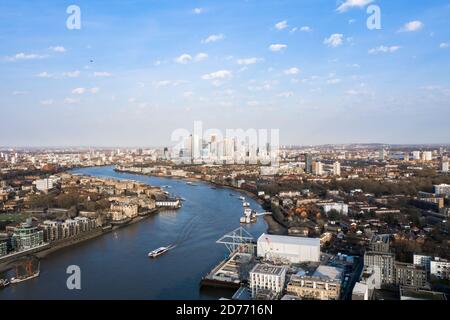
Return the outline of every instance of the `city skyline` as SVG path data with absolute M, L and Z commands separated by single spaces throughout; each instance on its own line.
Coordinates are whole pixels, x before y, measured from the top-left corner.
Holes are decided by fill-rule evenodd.
M 232 1 L 222 4 L 212 1 L 190 1 L 174 4 L 155 1 L 135 1 L 127 4 L 110 0 L 107 5 L 83 1 L 72 3 L 81 9 L 81 30 L 69 30 L 66 26 L 68 2 L 3 1 L 0 5 L 0 61 L 1 75 L 0 102 L 3 117 L 9 121 L 0 128 L 0 145 L 21 147 L 92 146 L 171 146 L 170 133 L 179 128 L 191 129 L 194 121 L 201 120 L 210 128 L 251 128 L 280 129 L 280 143 L 285 145 L 362 144 L 368 143 L 395 144 L 449 144 L 450 129 L 443 119 L 450 117 L 449 98 L 450 3 L 438 0 L 419 3 L 360 0 L 356 1 Z M 381 11 L 381 30 L 368 30 L 366 21 L 370 15 L 365 11 L 369 5 L 378 5 Z

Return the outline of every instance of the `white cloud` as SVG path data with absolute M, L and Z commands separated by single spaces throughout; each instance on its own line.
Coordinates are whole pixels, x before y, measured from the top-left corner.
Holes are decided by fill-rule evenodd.
M 338 84 L 342 82 L 341 79 L 335 78 L 333 79 L 331 79 L 327 80 L 327 84 L 332 84 L 330 85 L 337 84 Z
M 259 101 L 251 100 L 253 101 L 249 101 L 248 100 L 247 105 L 251 107 L 256 107 L 260 105 L 261 103 Z
M 340 5 L 337 9 L 338 12 L 342 13 L 347 11 L 352 8 L 360 8 L 364 7 L 369 4 L 373 2 L 373 0 L 346 0 L 345 2 Z
M 181 64 L 185 64 L 191 61 L 192 61 L 192 56 L 188 54 L 183 54 L 173 60 L 177 63 Z
M 204 61 L 208 59 L 209 55 L 208 57 L 208 54 L 204 53 L 198 53 L 195 58 L 195 61 L 198 62 Z
M 15 96 L 27 95 L 29 93 L 26 91 L 14 91 L 11 93 Z
M 42 72 L 36 75 L 36 77 L 43 78 L 49 78 L 53 77 L 52 75 L 45 71 L 43 72 Z
M 40 105 L 45 106 L 53 105 L 54 101 L 50 99 L 48 100 L 44 100 L 40 101 Z
M 412 32 L 417 31 L 423 28 L 424 26 L 424 25 L 421 21 L 417 20 L 406 23 L 400 30 L 399 28 L 399 32 Z
M 442 49 L 449 48 L 450 46 L 450 44 L 448 43 L 441 43 L 439 47 Z
M 76 94 L 81 95 L 85 93 L 86 91 L 86 89 L 84 88 L 76 88 L 72 90 L 72 94 Z
M 288 24 L 286 20 L 279 22 L 275 24 L 275 28 L 278 30 L 282 30 L 288 27 Z
M 67 72 L 63 73 L 63 76 L 70 78 L 76 78 L 80 76 L 81 72 L 77 70 L 72 72 Z
M 368 51 L 370 55 L 371 54 L 386 53 L 392 53 L 397 51 L 402 47 L 398 46 L 391 46 L 389 47 L 381 45 L 381 46 L 374 48 L 373 48 Z
M 295 75 L 299 73 L 300 73 L 300 69 L 296 67 L 291 67 L 293 68 L 290 68 L 284 71 L 284 74 L 287 75 Z
M 6 56 L 6 60 L 11 62 L 27 60 L 36 60 L 45 58 L 48 56 L 43 55 L 33 54 L 19 53 L 13 56 L 7 57 Z
M 312 30 L 312 28 L 308 26 L 304 26 L 300 28 L 300 31 L 305 32 L 311 32 Z
M 66 51 L 66 49 L 62 46 L 55 46 L 51 47 L 48 49 L 58 53 L 65 53 Z
M 93 94 L 97 94 L 100 90 L 100 88 L 96 87 L 92 88 L 91 87 L 90 92 Z
M 187 83 L 187 81 L 183 80 L 163 80 L 155 82 L 154 81 L 154 86 L 157 88 L 163 87 L 172 86 L 176 87 Z
M 287 45 L 283 44 L 273 44 L 269 46 L 269 50 L 271 50 L 273 52 L 279 52 L 287 48 Z
M 80 103 L 80 99 L 68 98 L 67 97 L 64 101 L 64 104 L 76 104 Z
M 337 47 L 343 44 L 343 34 L 333 34 L 328 38 L 324 39 L 324 44 L 330 47 L 336 48 Z
M 262 59 L 254 57 L 251 58 L 239 59 L 238 58 L 237 63 L 240 65 L 250 65 L 255 64 L 261 61 L 262 61 Z
M 348 95 L 353 96 L 358 95 L 361 93 L 353 89 L 349 89 L 351 90 L 347 90 L 346 93 Z
M 204 80 L 212 80 L 223 79 L 227 79 L 232 77 L 232 72 L 228 70 L 222 70 L 208 74 L 203 75 L 202 78 Z
M 277 95 L 278 97 L 287 98 L 292 97 L 294 95 L 292 91 L 291 93 L 290 91 L 288 92 L 283 92 Z
M 201 14 L 205 12 L 206 11 L 202 8 L 197 8 L 193 9 L 193 12 L 196 14 Z
M 107 72 L 94 72 L 94 77 L 111 77 L 112 75 L 111 73 Z
M 194 94 L 193 92 L 189 91 L 183 93 L 183 97 L 187 98 L 191 98 Z
M 209 36 L 201 42 L 205 43 L 210 43 L 219 41 L 224 39 L 226 37 L 222 34 L 214 34 Z
M 161 87 L 165 87 L 170 85 L 173 83 L 169 80 L 161 80 L 163 81 L 159 81 L 155 83 L 155 85 L 157 88 Z

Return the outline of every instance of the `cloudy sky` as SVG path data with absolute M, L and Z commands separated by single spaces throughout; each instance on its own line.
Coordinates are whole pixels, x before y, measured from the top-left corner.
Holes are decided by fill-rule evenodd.
M 218 1 L 114 0 L 104 1 L 82 0 L 1 0 L 0 5 L 0 146 L 156 146 L 169 144 L 172 131 L 181 128 L 192 129 L 194 120 L 202 120 L 205 128 L 233 129 L 263 128 L 280 130 L 281 142 L 287 144 L 313 144 L 367 142 L 396 143 L 450 143 L 450 1 L 366 0 L 236 0 Z M 81 29 L 67 29 L 67 8 L 74 4 L 81 9 Z M 378 5 L 381 13 L 381 30 L 369 30 L 367 7 Z

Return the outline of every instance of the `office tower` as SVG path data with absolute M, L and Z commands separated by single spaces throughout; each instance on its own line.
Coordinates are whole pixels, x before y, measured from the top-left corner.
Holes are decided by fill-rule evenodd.
M 410 153 L 406 152 L 404 154 L 403 160 L 404 158 L 404 161 L 409 162 L 410 158 L 409 154 Z
M 318 175 L 323 175 L 323 164 L 319 161 L 318 161 L 313 162 L 313 174 Z
M 333 172 L 335 176 L 341 176 L 341 167 L 340 162 L 338 162 L 336 161 L 333 165 Z
M 384 148 L 380 150 L 379 153 L 379 158 L 382 162 L 383 161 L 386 159 L 386 152 Z
M 441 170 L 444 174 L 445 173 L 449 172 L 449 163 L 448 158 L 444 157 L 443 157 L 441 161 Z
M 313 170 L 313 158 L 311 154 L 306 154 L 305 157 L 305 162 L 306 166 L 305 168 L 305 172 L 311 174 Z
M 422 161 L 432 161 L 432 152 L 430 151 L 426 151 L 422 153 Z

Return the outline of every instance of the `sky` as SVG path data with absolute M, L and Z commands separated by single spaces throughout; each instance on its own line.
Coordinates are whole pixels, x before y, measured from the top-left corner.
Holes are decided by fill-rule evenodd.
M 403 0 L 231 0 L 224 1 L 126 0 L 94 1 L 90 0 L 0 0 L 0 146 L 162 146 L 171 144 L 171 134 L 180 127 L 193 131 L 194 121 L 202 121 L 204 129 L 280 129 L 281 144 L 308 145 L 350 143 L 450 143 L 450 0 L 413 1 Z M 67 21 L 72 15 L 67 10 L 73 4 L 80 9 L 80 29 L 68 28 Z M 368 28 L 367 21 L 373 14 L 366 9 L 379 8 L 381 29 Z

